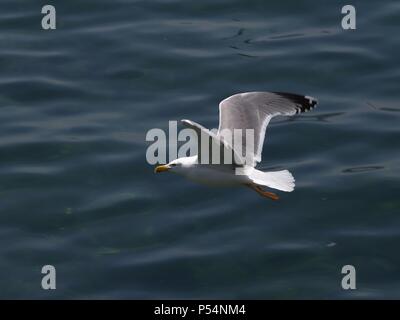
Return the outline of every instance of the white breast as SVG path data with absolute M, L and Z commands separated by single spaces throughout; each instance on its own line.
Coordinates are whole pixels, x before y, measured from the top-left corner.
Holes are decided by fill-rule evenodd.
M 249 181 L 247 176 L 240 175 L 236 175 L 231 166 L 217 165 L 195 165 L 188 168 L 182 168 L 176 171 L 176 173 L 183 175 L 189 179 L 198 183 L 205 184 L 211 186 L 222 186 L 237 185 L 245 183 Z

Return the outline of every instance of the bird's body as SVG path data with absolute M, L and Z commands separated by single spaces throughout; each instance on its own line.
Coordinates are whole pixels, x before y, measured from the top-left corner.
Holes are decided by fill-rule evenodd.
M 265 172 L 255 169 L 256 164 L 261 161 L 261 156 L 266 128 L 271 118 L 278 115 L 289 116 L 310 110 L 316 106 L 317 100 L 311 97 L 287 93 L 259 92 L 249 92 L 234 95 L 220 102 L 220 119 L 219 128 L 216 134 L 190 120 L 182 120 L 183 124 L 195 131 L 199 139 L 198 146 L 199 154 L 194 156 L 179 158 L 156 168 L 156 172 L 171 170 L 171 171 L 184 176 L 196 182 L 212 186 L 226 186 L 245 185 L 262 195 L 277 200 L 278 196 L 273 193 L 265 191 L 261 187 L 268 187 L 287 192 L 294 191 L 294 179 L 291 173 L 286 170 L 270 172 Z M 205 149 L 201 148 L 201 141 L 204 137 L 211 145 Z M 252 130 L 254 134 L 253 139 L 247 139 L 246 130 Z M 236 130 L 240 130 L 241 139 L 232 133 Z M 214 162 L 213 157 L 218 153 L 220 162 Z M 244 159 L 242 150 L 250 150 Z M 227 160 L 229 153 L 232 161 Z
M 174 171 L 176 173 L 184 176 L 190 180 L 198 183 L 210 186 L 233 186 L 242 184 L 250 182 L 247 176 L 243 175 L 236 175 L 234 169 L 232 165 L 214 164 L 198 164 L 198 156 L 194 156 L 190 157 L 179 158 L 179 161 L 183 161 L 186 165 L 177 167 Z

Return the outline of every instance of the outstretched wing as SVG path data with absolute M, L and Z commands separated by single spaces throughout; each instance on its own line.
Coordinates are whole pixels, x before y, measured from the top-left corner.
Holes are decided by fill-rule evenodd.
M 241 129 L 242 135 L 241 141 L 242 153 L 246 150 L 254 150 L 253 164 L 261 161 L 261 156 L 265 135 L 266 128 L 272 117 L 279 115 L 290 116 L 299 113 L 308 111 L 314 108 L 317 104 L 317 100 L 312 97 L 289 93 L 273 92 L 249 92 L 232 95 L 219 103 L 220 119 L 218 134 L 225 136 L 225 141 L 236 149 L 236 145 L 233 144 L 233 134 L 230 139 L 228 135 L 222 133 L 229 131 L 233 132 L 234 129 Z M 248 143 L 254 144 L 246 146 L 246 129 L 254 129 L 254 139 L 249 139 Z
M 201 125 L 193 121 L 184 119 L 186 120 L 180 120 L 185 126 L 192 129 L 196 132 L 198 140 L 197 147 L 198 145 L 198 162 L 201 164 L 215 164 L 240 165 L 240 163 L 236 157 L 235 153 L 231 146 L 215 133 L 207 129 Z

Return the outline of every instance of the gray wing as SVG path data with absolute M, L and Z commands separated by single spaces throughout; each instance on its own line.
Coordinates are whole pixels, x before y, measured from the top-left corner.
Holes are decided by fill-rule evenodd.
M 198 162 L 202 164 L 217 164 L 238 165 L 242 164 L 244 160 L 239 161 L 234 151 L 231 146 L 215 133 L 207 129 L 201 125 L 193 121 L 184 119 L 186 120 L 180 120 L 185 126 L 192 129 L 196 132 L 198 140 Z
M 271 92 L 249 92 L 232 95 L 219 103 L 220 119 L 218 135 L 224 136 L 226 142 L 233 146 L 233 136 L 228 134 L 235 129 L 242 129 L 242 140 L 241 144 L 242 148 L 242 155 L 248 146 L 250 150 L 254 150 L 253 165 L 257 162 L 261 162 L 261 156 L 265 135 L 266 128 L 272 117 L 279 115 L 290 116 L 299 113 L 308 111 L 314 108 L 317 104 L 317 100 L 312 97 L 289 93 Z M 246 134 L 245 129 L 254 129 L 254 141 L 253 145 L 246 145 Z

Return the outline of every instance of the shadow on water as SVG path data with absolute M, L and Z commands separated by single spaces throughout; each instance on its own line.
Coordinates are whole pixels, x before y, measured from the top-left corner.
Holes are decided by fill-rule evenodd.
M 384 166 L 360 166 L 358 167 L 353 167 L 345 169 L 341 172 L 346 173 L 361 173 L 373 171 L 384 169 Z
M 366 104 L 372 108 L 372 109 L 380 111 L 391 112 L 400 112 L 400 108 L 386 107 L 381 107 L 376 105 L 371 102 L 366 102 Z

